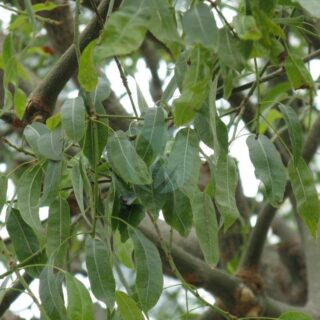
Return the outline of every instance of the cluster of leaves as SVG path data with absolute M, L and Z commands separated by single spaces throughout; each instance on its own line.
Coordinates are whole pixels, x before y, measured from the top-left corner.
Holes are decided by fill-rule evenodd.
M 157 302 L 163 290 L 163 278 L 160 255 L 154 244 L 143 235 L 138 226 L 146 214 L 155 224 L 161 211 L 167 224 L 185 238 L 195 228 L 204 259 L 212 267 L 219 261 L 218 229 L 226 230 L 240 217 L 235 198 L 238 176 L 236 162 L 229 154 L 229 146 L 228 127 L 222 120 L 215 102 L 217 97 L 229 98 L 239 79 L 249 73 L 256 73 L 258 88 L 260 70 L 252 71 L 251 59 L 268 59 L 276 68 L 284 65 L 289 82 L 258 98 L 261 105 L 255 120 L 256 131 L 246 139 L 256 176 L 263 183 L 265 200 L 277 207 L 282 204 L 288 180 L 296 197 L 297 209 L 312 235 L 316 237 L 320 206 L 312 174 L 303 157 L 303 137 L 298 115 L 290 106 L 279 104 L 288 97 L 284 94 L 290 87 L 294 89 L 305 88 L 313 90 L 313 81 L 301 56 L 288 49 L 284 29 L 292 26 L 296 28 L 301 22 L 296 16 L 279 17 L 280 8 L 292 13 L 300 8 L 297 3 L 289 1 L 246 1 L 234 19 L 233 26 L 218 27 L 209 1 L 125 0 L 119 9 L 110 15 L 99 38 L 90 43 L 81 54 L 78 78 L 83 90 L 80 97 L 65 101 L 60 111 L 47 120 L 47 124 L 33 123 L 25 128 L 24 135 L 34 159 L 17 181 L 17 202 L 11 201 L 8 207 L 6 225 L 18 263 L 14 263 L 13 272 L 23 267 L 33 277 L 40 279 L 41 313 L 44 319 L 93 319 L 93 305 L 88 290 L 74 275 L 67 271 L 74 239 L 81 234 L 85 235 L 85 261 L 92 292 L 97 299 L 105 303 L 114 319 L 144 319 L 143 312 L 147 313 Z M 147 108 L 145 103 L 140 103 L 141 116 L 132 122 L 127 132 L 113 130 L 108 123 L 108 116 L 102 104 L 111 94 L 108 82 L 97 77 L 96 68 L 115 56 L 129 55 L 139 49 L 148 32 L 164 44 L 176 60 L 174 76 L 164 91 L 161 99 L 155 108 Z M 17 115 L 22 119 L 26 98 L 18 86 L 18 76 L 12 38 L 8 36 L 4 42 L 1 66 L 4 70 L 4 83 L 8 107 L 13 100 Z M 288 149 L 290 160 L 286 167 L 272 139 L 263 133 L 279 119 L 284 121 L 292 147 L 282 146 Z M 125 292 L 117 290 L 113 271 L 119 261 L 136 271 L 134 290 Z M 211 175 L 206 189 L 200 190 L 198 186 L 201 158 L 200 141 L 215 151 L 212 157 L 204 155 L 210 166 Z M 0 209 L 6 203 L 7 176 L 1 176 Z M 302 0 L 298 3 L 313 14 L 319 15 L 310 2 Z M 40 220 L 39 207 L 49 206 L 48 220 Z M 75 197 L 80 217 L 70 210 L 70 197 Z M 301 314 L 285 314 L 280 319 L 302 319 Z M 63 298 L 62 283 L 67 287 L 68 303 L 66 308 Z M 13 96 L 8 87 L 9 82 L 16 86 Z M 172 101 L 173 94 L 177 88 L 181 95 Z M 284 62 L 280 57 L 283 52 L 287 55 Z M 224 88 L 218 88 L 221 80 Z M 134 263 L 130 257 L 134 251 Z

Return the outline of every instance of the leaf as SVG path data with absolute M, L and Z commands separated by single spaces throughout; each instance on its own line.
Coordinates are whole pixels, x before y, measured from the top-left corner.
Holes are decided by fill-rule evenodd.
M 62 171 L 63 165 L 62 161 L 55 161 L 49 160 L 46 169 L 43 185 L 43 192 L 40 201 L 40 206 L 43 205 L 50 205 L 50 204 L 56 197 L 58 195 L 60 182 L 62 177 Z
M 75 197 L 81 213 L 84 217 L 85 216 L 84 199 L 83 195 L 84 189 L 84 184 L 81 173 L 80 167 L 80 163 L 78 161 L 73 167 L 71 173 L 71 180 L 74 193 Z
M 6 176 L 1 174 L 0 175 L 0 214 L 1 212 L 1 211 L 6 202 L 7 198 L 7 194 L 8 180 Z
M 25 111 L 27 98 L 25 93 L 19 88 L 17 88 L 15 89 L 14 98 L 14 105 L 15 111 L 19 119 L 22 119 Z
M 60 128 L 58 128 L 53 131 L 44 134 L 39 137 L 38 141 L 38 145 L 37 145 L 39 153 L 49 160 L 53 160 L 57 161 L 63 159 L 63 151 L 64 143 L 62 135 Z
M 124 242 L 121 241 L 121 236 L 118 230 L 114 235 L 113 237 L 113 241 L 114 251 L 115 252 L 117 257 L 121 263 L 125 266 L 130 269 L 134 269 L 133 258 L 133 244 L 131 239 L 129 238 Z
M 37 235 L 42 232 L 42 228 L 39 216 L 39 202 L 41 185 L 42 171 L 40 166 L 34 166 L 24 172 L 18 181 L 17 190 L 18 207 L 19 207 L 22 218 L 33 230 Z
M 10 82 L 14 85 L 16 85 L 17 77 L 17 62 L 15 56 L 15 52 L 13 42 L 13 36 L 10 32 L 4 39 L 2 49 L 2 57 L 4 73 L 3 74 L 3 81 L 5 86 L 7 86 Z
M 216 50 L 218 46 L 218 29 L 213 15 L 211 11 L 210 7 L 202 3 L 201 3 L 194 6 L 182 16 L 182 23 L 183 29 L 186 35 L 186 39 L 188 44 L 200 44 L 206 48 Z
M 66 133 L 69 138 L 76 142 L 80 141 L 84 135 L 85 131 L 85 112 L 86 114 L 85 107 L 83 101 L 81 97 L 78 97 L 74 99 L 67 99 L 64 103 L 61 109 L 61 116 L 62 126 Z
M 164 172 L 160 171 L 155 178 L 155 188 L 161 190 L 161 193 L 167 193 L 184 186 L 187 184 L 196 185 L 198 180 L 200 164 L 199 151 L 199 142 L 196 134 L 194 130 L 190 128 L 184 128 L 177 133 L 173 147 L 169 157 L 164 166 Z
M 286 122 L 290 139 L 292 148 L 293 156 L 295 160 L 300 158 L 302 154 L 302 149 L 303 141 L 302 132 L 299 119 L 295 111 L 288 105 L 284 106 L 286 105 L 279 104 L 279 108 Z
M 119 312 L 122 320 L 144 320 L 144 317 L 141 311 L 138 307 L 135 301 L 129 296 L 125 293 L 120 291 L 116 291 L 116 304 L 117 302 Z
M 150 184 L 152 180 L 151 176 L 145 163 L 139 156 L 130 142 L 122 131 L 119 131 L 114 133 L 114 134 L 109 140 L 107 148 L 107 156 L 111 167 L 125 182 L 140 185 Z
M 61 272 L 54 272 L 53 268 L 49 265 L 49 266 L 45 267 L 41 273 L 40 276 L 39 293 L 42 307 L 45 311 L 49 319 L 60 320 L 66 320 L 66 310 L 64 304 L 62 290 L 62 282 L 63 276 Z M 44 319 L 48 318 L 44 316 L 46 315 L 42 315 Z
M 215 209 L 211 199 L 206 193 L 202 193 L 198 192 L 192 199 L 192 208 L 194 223 L 195 228 L 200 247 L 203 253 L 205 261 L 211 266 L 215 266 L 219 259 L 218 231 L 218 227 Z
M 28 143 L 32 149 L 35 154 L 39 155 L 38 145 L 38 141 L 41 136 L 49 132 L 47 127 L 42 123 L 38 122 L 26 126 L 23 133 Z
M 152 308 L 158 301 L 163 289 L 163 283 L 162 264 L 159 253 L 155 245 L 142 234 L 139 230 L 130 227 L 129 232 L 130 236 L 133 241 L 134 249 L 134 260 L 136 268 L 136 277 L 135 286 L 142 309 L 146 312 Z
M 68 301 L 67 312 L 68 320 L 93 320 L 94 318 L 93 304 L 89 293 L 85 286 L 76 278 L 69 273 L 65 273 L 67 290 L 68 297 Z
M 270 202 L 273 206 L 278 206 L 282 202 L 285 189 L 286 181 L 286 175 L 284 167 L 280 156 L 274 145 L 272 143 L 266 136 L 259 136 L 257 140 L 253 135 L 252 135 L 247 138 L 247 146 L 248 144 L 250 158 L 255 168 L 255 174 L 257 178 L 261 180 L 264 184 L 266 192 L 266 195 Z
M 18 210 L 12 208 L 10 210 L 8 219 L 6 225 L 8 232 L 14 248 L 16 254 L 20 262 L 21 263 L 28 259 L 27 265 L 37 264 L 41 263 L 45 263 L 45 256 L 41 252 L 39 243 L 38 239 L 36 235 L 30 226 L 24 222 Z M 37 266 L 31 268 L 29 267 L 25 269 L 32 277 L 39 277 L 39 276 L 43 267 Z
M 144 122 L 143 127 L 136 140 L 136 150 L 138 154 L 147 164 L 151 164 L 155 159 L 155 158 L 163 153 L 165 147 L 167 135 L 166 130 L 165 115 L 163 110 L 160 106 L 159 108 L 149 109 L 146 114 Z
M 313 81 L 311 76 L 303 61 L 300 57 L 290 54 L 289 55 L 285 61 L 285 69 L 289 80 L 293 89 L 310 88 L 314 87 L 313 86 Z
M 220 153 L 217 159 L 215 169 L 215 194 L 214 196 L 216 204 L 222 217 L 221 217 L 224 224 L 224 229 L 226 230 L 234 223 L 236 219 L 240 217 L 236 202 L 235 195 L 238 179 L 237 171 L 236 166 L 234 159 L 230 158 L 226 153 Z
M 94 57 L 99 61 L 111 57 L 119 55 L 126 55 L 138 49 L 143 42 L 148 25 L 151 12 L 152 2 L 153 1 L 145 0 L 138 1 L 132 0 L 125 2 L 121 9 L 111 15 L 103 31 L 94 51 Z
M 82 88 L 86 91 L 89 92 L 93 90 L 94 90 L 97 85 L 98 81 L 98 75 L 96 69 L 96 67 L 94 61 L 93 54 L 95 46 L 96 46 L 97 40 L 93 40 L 86 46 L 82 53 L 80 57 L 79 66 L 78 79 Z
M 59 198 L 50 205 L 49 212 L 47 231 L 47 241 L 46 250 L 48 257 L 53 256 L 54 263 L 59 266 L 63 266 L 65 262 L 69 236 L 70 236 L 71 226 L 71 221 L 69 204 L 66 200 L 59 197 Z
M 96 298 L 106 303 L 108 308 L 112 309 L 114 304 L 115 296 L 115 280 L 113 276 L 110 254 L 106 248 L 104 243 L 98 239 L 88 239 L 86 242 L 86 265 L 91 286 L 92 291 Z
M 61 114 L 62 113 L 58 112 L 54 114 L 46 120 L 46 125 L 49 130 L 52 131 L 56 128 L 61 124 Z
M 295 196 L 297 204 L 297 209 L 299 214 L 304 221 L 310 232 L 315 239 L 317 235 L 317 226 L 319 221 L 320 209 L 320 205 L 317 192 L 312 174 L 309 168 L 302 157 L 301 159 L 290 160 L 288 167 L 288 171 L 291 184 L 293 192 Z
M 320 18 L 320 13 L 319 2 L 316 0 L 294 0 L 297 2 L 312 16 L 318 18 Z
M 189 198 L 180 190 L 176 190 L 167 195 L 167 200 L 163 208 L 163 214 L 166 222 L 175 229 L 182 235 L 180 236 L 186 237 L 189 233 L 191 229 L 192 225 L 192 210 Z
M 32 5 L 32 9 L 34 13 L 41 11 L 50 11 L 55 9 L 59 7 L 59 5 L 48 1 L 49 2 L 34 4 Z
M 208 103 L 205 102 L 197 112 L 194 121 L 194 126 L 197 133 L 201 141 L 205 143 L 208 146 L 212 148 L 214 147 L 214 141 L 213 134 L 211 128 L 211 124 L 209 112 L 209 108 Z
M 275 121 L 280 119 L 283 117 L 281 113 L 277 110 L 276 109 L 273 109 L 269 110 L 265 110 L 267 111 L 263 113 L 263 117 L 261 122 L 259 124 L 259 134 L 264 134 L 268 129 L 268 128 L 272 126 Z
M 238 15 L 233 19 L 233 23 L 236 31 L 241 40 L 251 40 L 253 41 L 258 40 L 262 37 L 261 31 L 258 28 L 254 17 L 249 15 Z
M 308 315 L 300 312 L 290 311 L 285 313 L 284 313 L 277 319 L 282 320 L 311 320 L 314 318 L 312 318 Z

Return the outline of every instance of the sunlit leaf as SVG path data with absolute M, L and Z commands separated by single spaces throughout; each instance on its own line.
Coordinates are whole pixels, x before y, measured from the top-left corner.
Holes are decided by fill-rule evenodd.
M 146 238 L 139 230 L 131 228 L 129 230 L 130 237 L 133 241 L 134 249 L 134 261 L 136 268 L 136 277 L 135 286 L 140 303 L 143 310 L 147 311 L 153 307 L 157 302 L 162 292 L 163 284 L 162 264 L 158 250 L 151 241 Z
M 15 111 L 19 119 L 22 119 L 23 116 L 25 111 L 27 98 L 25 93 L 19 88 L 16 88 L 14 96 L 14 103 Z
M 138 307 L 135 301 L 129 296 L 125 293 L 117 290 L 116 295 L 116 302 L 118 306 L 118 309 L 122 319 L 125 320 L 144 320 L 144 317 L 141 311 Z

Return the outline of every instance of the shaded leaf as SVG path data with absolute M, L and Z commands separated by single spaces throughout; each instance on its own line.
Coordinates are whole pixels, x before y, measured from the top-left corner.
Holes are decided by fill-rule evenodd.
M 286 181 L 286 176 L 285 169 L 282 162 L 281 158 L 278 152 L 272 142 L 265 136 L 260 135 L 257 139 L 252 135 L 247 138 L 247 146 L 248 144 L 250 158 L 255 168 L 255 174 L 257 178 L 261 180 L 264 184 L 266 192 L 266 195 L 270 202 L 273 206 L 278 206 L 282 201 L 285 189 Z
M 130 142 L 122 131 L 119 131 L 114 133 L 114 134 L 109 140 L 107 148 L 107 156 L 109 161 L 112 168 L 125 182 L 131 183 L 139 185 L 150 184 L 152 180 L 151 176 L 145 163 L 139 156 Z
M 119 312 L 121 316 L 122 320 L 144 320 L 144 317 L 141 311 L 138 307 L 135 301 L 129 296 L 125 293 L 117 290 L 116 295 L 116 304 L 117 302 Z
M 85 216 L 84 199 L 83 193 L 84 191 L 84 185 L 80 168 L 80 164 L 78 161 L 73 167 L 71 173 L 71 180 L 74 193 L 75 197 L 81 213 L 84 217 Z
M 319 221 L 320 209 L 320 205 L 317 192 L 312 174 L 309 168 L 302 157 L 301 159 L 295 161 L 291 160 L 288 165 L 288 171 L 292 189 L 296 199 L 298 213 L 304 221 L 310 232 L 313 237 L 316 238 L 317 232 L 317 226 Z
M 114 304 L 115 296 L 115 280 L 113 276 L 112 267 L 110 258 L 110 254 L 107 249 L 105 245 L 101 240 L 97 239 L 88 239 L 86 242 L 86 265 L 91 286 L 92 291 L 96 298 L 106 303 L 109 308 L 112 309 Z
M 39 137 L 38 142 L 38 146 L 39 153 L 49 160 L 53 160 L 57 161 L 63 159 L 63 151 L 64 143 L 62 135 L 60 128 L 58 128 L 53 131 L 44 134 Z
M 129 231 L 130 236 L 133 241 L 134 249 L 134 260 L 136 268 L 136 277 L 135 286 L 140 303 L 143 310 L 147 311 L 153 307 L 157 302 L 162 292 L 163 284 L 162 264 L 158 250 L 153 243 L 149 240 L 137 229 L 130 228 Z
M 8 180 L 7 177 L 4 175 L 0 174 L 0 213 L 7 200 L 6 194 L 7 195 Z
M 27 125 L 23 133 L 28 143 L 32 149 L 34 153 L 39 155 L 38 145 L 38 141 L 41 136 L 49 132 L 47 127 L 42 123 L 38 122 L 36 122 L 29 125 Z
M 258 28 L 256 24 L 256 22 L 253 16 L 245 15 L 238 15 L 233 19 L 233 23 L 236 31 L 239 37 L 244 40 L 259 40 L 262 36 L 261 32 Z

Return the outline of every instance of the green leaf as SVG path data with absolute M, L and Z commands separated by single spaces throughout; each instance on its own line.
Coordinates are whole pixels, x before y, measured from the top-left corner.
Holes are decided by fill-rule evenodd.
M 195 228 L 200 247 L 203 253 L 205 261 L 211 266 L 215 266 L 219 259 L 218 231 L 218 227 L 215 209 L 212 201 L 206 193 L 202 193 L 198 192 L 192 199 L 192 208 L 194 223 Z
M 138 154 L 147 164 L 151 164 L 155 159 L 155 158 L 163 153 L 165 147 L 167 135 L 166 130 L 165 115 L 163 109 L 160 107 L 152 109 L 150 109 L 147 111 L 142 129 L 138 136 L 136 140 L 136 150 Z
M 315 239 L 317 235 L 317 227 L 320 215 L 320 204 L 312 173 L 302 157 L 301 159 L 290 160 L 288 167 L 288 171 L 291 184 L 293 192 L 295 196 L 297 204 L 297 209 L 299 214 L 304 221 L 310 232 Z
M 114 134 L 109 140 L 107 148 L 107 156 L 109 161 L 112 168 L 125 182 L 140 185 L 150 184 L 152 180 L 150 173 L 145 163 L 139 156 L 130 142 L 122 131 L 119 131 L 114 133 Z
M 71 180 L 74 193 L 75 197 L 81 213 L 84 217 L 85 216 L 84 199 L 83 195 L 84 189 L 84 184 L 81 173 L 80 167 L 80 163 L 78 161 L 73 167 L 71 173 Z
M 281 320 L 314 320 L 308 315 L 300 312 L 290 311 L 281 315 L 278 319 Z
M 60 320 L 65 320 L 67 315 L 66 314 L 66 310 L 64 304 L 62 290 L 62 284 L 63 276 L 61 272 L 54 272 L 52 266 L 48 266 L 43 269 L 40 275 L 39 293 L 42 307 L 45 311 L 49 319 Z M 41 316 L 46 320 L 45 314 Z
M 199 151 L 199 142 L 196 134 L 194 130 L 190 128 L 184 128 L 177 133 L 173 147 L 169 157 L 164 166 L 164 172 L 160 171 L 155 178 L 155 189 L 161 189 L 161 193 L 167 193 L 184 186 L 188 184 L 194 185 L 197 184 L 199 173 L 200 164 Z
M 80 57 L 78 79 L 83 89 L 88 92 L 94 90 L 97 85 L 98 81 L 98 75 L 96 69 L 95 62 L 94 64 L 93 54 L 95 46 L 98 40 L 94 40 L 87 45 L 83 51 Z
M 14 98 L 14 105 L 15 111 L 19 119 L 22 119 L 23 116 L 25 111 L 27 98 L 25 93 L 19 88 L 17 88 L 15 89 Z
M 52 2 L 46 1 L 48 2 L 42 3 L 40 3 L 32 5 L 32 9 L 34 13 L 42 11 L 50 11 L 55 9 L 59 7 L 59 5 Z
M 7 194 L 8 180 L 6 176 L 1 174 L 0 175 L 0 213 L 7 200 Z
M 301 5 L 302 9 L 303 8 L 312 16 L 320 19 L 320 11 L 319 2 L 316 0 L 294 0 L 297 2 Z
M 215 172 L 214 176 L 215 180 L 215 196 L 214 194 L 215 201 L 221 215 L 222 220 L 224 224 L 224 230 L 228 229 L 235 221 L 240 215 L 236 203 L 235 194 L 238 181 L 238 178 L 236 166 L 234 159 L 230 158 L 226 153 L 220 153 L 216 161 Z
M 233 23 L 236 31 L 241 40 L 246 40 L 254 40 L 252 41 L 259 40 L 262 36 L 261 32 L 258 28 L 256 24 L 255 18 L 253 16 L 245 15 L 238 15 L 233 19 Z
M 197 133 L 201 141 L 202 141 L 208 146 L 212 148 L 214 147 L 214 144 L 213 133 L 211 129 L 211 125 L 208 102 L 207 104 L 206 101 L 197 112 L 194 121 L 194 126 Z
M 128 239 L 124 242 L 121 241 L 121 236 L 118 230 L 114 235 L 113 237 L 113 241 L 114 251 L 115 252 L 117 257 L 121 263 L 125 266 L 130 269 L 134 269 L 133 258 L 133 244 L 131 239 L 130 238 Z
M 9 33 L 5 38 L 3 42 L 2 51 L 2 55 L 4 74 L 3 72 L 4 78 L 3 77 L 4 85 L 7 86 L 10 82 L 16 85 L 17 77 L 17 62 L 15 56 L 15 52 L 13 44 L 13 38 L 11 33 Z
M 68 320 L 93 320 L 94 318 L 93 304 L 89 293 L 85 286 L 77 279 L 69 273 L 65 273 L 67 290 L 68 298 L 68 303 L 67 312 Z
M 278 152 L 272 142 L 265 136 L 260 135 L 257 139 L 252 135 L 247 138 L 247 146 L 248 144 L 250 158 L 255 168 L 255 174 L 257 178 L 261 180 L 264 184 L 266 192 L 266 195 L 270 202 L 273 206 L 278 206 L 282 202 L 285 189 L 286 181 L 286 177 L 285 168 L 283 164 L 280 156 Z
M 139 1 L 131 0 L 125 2 L 121 9 L 112 14 L 108 20 L 95 49 L 94 54 L 95 58 L 100 61 L 109 57 L 128 54 L 138 49 L 143 41 L 149 24 L 149 20 L 151 13 L 152 1 L 148 0 Z
M 38 145 L 37 145 L 39 153 L 49 160 L 53 160 L 57 161 L 63 159 L 63 152 L 64 142 L 60 128 L 58 128 L 53 131 L 44 134 L 39 137 L 38 141 Z
M 39 216 L 39 202 L 41 185 L 42 171 L 40 166 L 34 166 L 24 172 L 18 181 L 17 190 L 18 207 L 19 207 L 22 218 L 37 234 L 42 233 L 42 228 Z
M 88 239 L 86 242 L 86 265 L 91 286 L 92 291 L 96 298 L 106 303 L 108 308 L 112 309 L 114 304 L 115 296 L 115 280 L 113 276 L 111 261 L 110 256 L 112 254 L 107 251 L 105 244 L 101 240 L 97 239 Z
M 62 161 L 55 161 L 49 160 L 46 169 L 44 177 L 43 188 L 43 192 L 40 201 L 40 205 L 50 205 L 50 204 L 56 197 L 58 195 L 60 182 L 62 177 L 62 173 L 63 163 Z
M 166 222 L 180 233 L 184 238 L 188 235 L 191 229 L 192 225 L 192 209 L 191 204 L 189 199 L 181 190 L 176 190 L 171 193 L 167 195 L 167 200 L 163 209 L 163 214 Z
M 38 122 L 26 126 L 23 133 L 28 143 L 32 149 L 35 154 L 39 155 L 38 142 L 39 138 L 43 135 L 49 132 L 47 127 L 42 123 Z
M 36 235 L 30 226 L 24 222 L 18 210 L 11 208 L 10 211 L 6 226 L 16 254 L 20 262 L 21 263 L 28 259 L 27 265 L 37 264 L 41 263 L 45 263 L 45 256 L 41 252 L 39 243 L 38 239 Z M 38 266 L 30 268 L 29 266 L 26 270 L 31 276 L 35 277 L 39 277 L 39 276 L 43 267 Z
M 81 97 L 78 97 L 74 99 L 69 99 L 65 101 L 61 109 L 61 116 L 62 126 L 66 133 L 69 138 L 76 142 L 80 141 L 84 135 L 85 131 L 85 112 L 86 114 L 85 107 L 83 101 Z
M 130 236 L 133 241 L 134 249 L 134 260 L 136 268 L 136 277 L 135 286 L 141 307 L 145 312 L 152 308 L 157 302 L 162 292 L 163 284 L 162 264 L 158 250 L 153 243 L 149 240 L 137 229 L 130 228 L 129 231 Z
M 286 122 L 290 139 L 292 148 L 293 156 L 295 160 L 300 158 L 302 154 L 302 149 L 303 141 L 302 132 L 299 119 L 295 111 L 288 105 L 284 106 L 286 105 L 279 104 L 279 108 Z
M 148 104 L 144 95 L 137 81 L 135 81 L 136 83 L 136 92 L 138 107 L 140 111 L 141 114 L 144 114 L 148 112 L 149 108 Z
M 289 80 L 293 89 L 310 88 L 314 87 L 313 86 L 313 81 L 309 71 L 306 67 L 302 58 L 291 54 L 289 54 L 285 61 L 285 69 Z
M 52 131 L 56 128 L 61 124 L 61 114 L 59 111 L 51 116 L 46 120 L 46 125 L 49 130 Z
M 186 39 L 188 44 L 200 44 L 206 48 L 216 50 L 218 46 L 218 29 L 213 15 L 210 7 L 202 3 L 193 6 L 193 7 L 182 16 L 182 23 L 183 29 L 186 35 Z
M 47 231 L 47 241 L 46 250 L 48 257 L 53 256 L 53 259 L 56 265 L 63 266 L 65 262 L 69 236 L 70 236 L 71 224 L 70 209 L 67 201 L 59 197 L 59 198 L 50 205 L 49 212 Z
M 260 123 L 259 124 L 259 134 L 264 134 L 271 125 L 277 120 L 282 118 L 283 116 L 279 111 L 275 109 L 270 109 L 272 110 L 266 110 L 266 112 L 263 112 L 263 117 Z
M 116 304 L 117 302 L 119 312 L 122 320 L 144 320 L 144 317 L 141 311 L 138 307 L 135 301 L 129 296 L 125 293 L 117 290 L 116 295 Z

